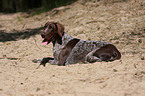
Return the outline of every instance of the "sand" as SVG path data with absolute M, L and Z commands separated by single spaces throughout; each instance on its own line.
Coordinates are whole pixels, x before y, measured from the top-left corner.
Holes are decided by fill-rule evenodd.
M 78 1 L 70 5 L 65 6 L 59 9 L 57 14 L 53 14 L 54 10 L 42 13 L 38 15 L 32 16 L 27 16 L 27 13 L 22 13 L 6 14 L 0 13 L 0 96 L 144 96 L 145 94 L 145 21 L 145 4 L 144 0 L 130 0 L 126 1 L 120 0 L 102 0 L 98 2 L 86 0 L 78 0 Z M 40 35 L 40 31 L 42 27 L 47 21 L 57 21 L 61 23 L 65 26 L 65 31 L 72 36 L 85 40 L 101 40 L 113 43 L 119 50 L 122 55 L 122 59 L 111 62 L 98 62 L 90 64 L 90 63 L 85 64 L 81 63 L 76 64 L 67 66 L 61 66 L 46 64 L 46 67 L 41 66 L 37 70 L 37 67 L 40 65 L 32 62 L 33 59 L 46 57 L 48 56 L 53 57 L 52 48 L 52 44 L 47 45 L 45 46 L 41 45 L 42 39 Z

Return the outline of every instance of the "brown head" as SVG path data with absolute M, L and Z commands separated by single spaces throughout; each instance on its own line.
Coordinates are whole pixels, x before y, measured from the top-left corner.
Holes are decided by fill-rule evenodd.
M 41 33 L 41 36 L 44 40 L 42 42 L 43 45 L 49 44 L 51 42 L 55 42 L 58 38 L 62 38 L 64 32 L 64 28 L 63 25 L 57 22 L 47 22 L 44 27 L 44 29 Z

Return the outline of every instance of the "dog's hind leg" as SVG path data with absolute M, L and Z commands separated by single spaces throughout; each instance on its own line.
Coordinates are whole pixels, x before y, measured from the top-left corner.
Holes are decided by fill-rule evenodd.
M 86 56 L 86 60 L 84 60 L 90 63 L 99 62 L 103 61 L 101 59 L 95 56 L 93 56 L 93 55 L 96 50 L 93 51 L 87 54 L 89 55 Z

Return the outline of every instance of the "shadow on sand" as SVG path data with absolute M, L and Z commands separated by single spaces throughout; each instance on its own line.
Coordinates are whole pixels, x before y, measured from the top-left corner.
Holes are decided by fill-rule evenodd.
M 14 31 L 13 33 L 8 33 L 4 31 L 6 30 L 0 30 L 0 42 L 14 41 L 16 41 L 22 39 L 27 39 L 31 37 L 32 36 L 37 35 L 35 34 L 40 34 L 41 33 L 40 30 L 44 29 L 41 27 L 39 28 L 35 29 L 31 29 L 20 31 L 22 32 L 18 31 Z

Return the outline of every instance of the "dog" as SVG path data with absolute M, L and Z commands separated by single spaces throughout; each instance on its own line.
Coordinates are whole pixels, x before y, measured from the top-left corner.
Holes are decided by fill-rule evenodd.
M 91 63 L 98 62 L 107 61 L 105 62 L 112 61 L 113 61 L 121 58 L 121 54 L 116 47 L 112 44 L 108 42 L 102 41 L 87 41 L 76 38 L 74 38 L 66 33 L 65 31 L 64 33 L 64 29 L 63 25 L 57 22 L 47 22 L 44 27 L 44 29 L 41 33 L 41 37 L 43 38 L 42 44 L 45 45 L 49 44 L 51 41 L 53 44 L 53 54 L 54 58 L 48 57 L 41 59 L 34 59 L 33 62 L 38 63 L 41 65 L 45 66 L 46 63 L 50 63 L 51 64 L 60 66 L 64 66 L 77 63 L 83 62 L 87 62 Z

